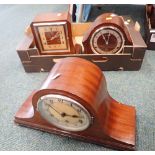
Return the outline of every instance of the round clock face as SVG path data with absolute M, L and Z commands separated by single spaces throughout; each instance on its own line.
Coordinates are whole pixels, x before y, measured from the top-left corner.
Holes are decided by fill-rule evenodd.
M 89 112 L 80 104 L 74 100 L 64 96 L 60 95 L 57 95 L 52 94 L 41 97 L 41 98 L 38 102 L 38 110 L 43 118 L 47 120 L 50 123 L 54 125 L 59 128 L 70 131 L 81 131 L 86 129 L 90 125 L 91 119 Z
M 90 42 L 91 48 L 94 53 L 101 54 L 111 54 L 118 53 L 116 54 L 120 53 L 124 45 L 124 38 L 122 32 L 118 29 L 114 27 L 110 26 L 105 26 L 107 27 L 102 27 L 96 30 L 93 34 L 90 40 Z

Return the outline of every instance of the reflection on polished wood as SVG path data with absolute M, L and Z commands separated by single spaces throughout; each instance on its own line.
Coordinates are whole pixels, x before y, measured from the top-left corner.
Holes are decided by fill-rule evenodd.
M 43 83 L 40 89 L 33 92 L 23 104 L 16 114 L 15 117 L 15 121 L 17 124 L 53 133 L 60 135 L 72 137 L 80 140 L 101 145 L 115 149 L 120 150 L 135 150 L 136 122 L 136 111 L 134 107 L 120 103 L 113 99 L 109 94 L 107 90 L 107 86 L 105 78 L 100 69 L 94 64 L 86 60 L 79 58 L 71 58 L 73 57 L 60 60 L 52 69 L 47 78 Z M 49 94 L 56 94 L 63 95 L 75 100 L 88 110 L 90 114 L 92 119 L 91 124 L 88 128 L 82 131 L 70 132 L 72 131 L 63 130 L 54 126 L 42 118 L 40 114 L 37 110 L 37 103 L 40 97 Z M 54 79 L 52 77 L 58 74 L 61 75 Z

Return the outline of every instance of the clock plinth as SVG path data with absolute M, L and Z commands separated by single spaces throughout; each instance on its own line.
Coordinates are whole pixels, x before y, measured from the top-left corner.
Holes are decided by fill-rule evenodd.
M 40 89 L 33 92 L 23 104 L 16 114 L 15 117 L 15 121 L 17 124 L 40 130 L 45 131 L 59 135 L 72 137 L 80 140 L 97 144 L 105 146 L 111 148 L 119 150 L 134 150 L 135 148 L 136 112 L 134 107 L 126 105 L 119 103 L 112 98 L 110 96 L 107 91 L 105 78 L 100 70 L 93 64 L 85 60 L 78 58 L 67 58 L 56 64 L 54 67 Z M 91 121 L 89 126 L 87 128 L 80 131 L 69 131 L 69 130 L 57 127 L 41 116 L 41 114 L 38 108 L 38 100 L 43 96 L 48 94 L 56 94 L 63 95 L 75 100 L 88 111 L 91 117 Z M 70 77 L 73 71 L 75 76 L 77 72 L 81 72 L 80 76 L 74 77 L 76 76 Z M 62 108 L 57 108 L 54 106 L 55 110 L 60 112 Z M 71 84 L 67 87 L 69 78 Z M 70 115 L 71 115 L 70 111 L 64 111 Z M 89 95 L 94 94 L 93 97 Z M 76 64 L 81 64 L 80 66 Z M 54 115 L 54 112 L 51 113 Z M 61 118 L 59 121 L 61 122 Z

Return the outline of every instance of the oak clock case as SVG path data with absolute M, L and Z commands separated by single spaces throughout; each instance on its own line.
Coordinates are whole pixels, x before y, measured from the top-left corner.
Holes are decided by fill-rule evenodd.
M 60 55 L 65 54 L 70 54 L 75 52 L 72 40 L 71 26 L 70 19 L 71 18 L 69 13 L 46 13 L 38 15 L 37 15 L 31 24 L 31 27 L 35 41 L 37 47 L 40 53 L 40 54 L 45 55 L 52 54 L 56 54 Z
M 54 65 L 47 78 L 42 84 L 40 89 L 33 91 L 20 108 L 17 112 L 15 116 L 15 122 L 20 125 L 53 133 L 63 136 L 67 136 L 75 138 L 84 141 L 101 145 L 115 149 L 120 150 L 135 150 L 136 111 L 134 107 L 123 104 L 118 102 L 112 98 L 109 94 L 107 90 L 106 81 L 104 76 L 99 68 L 94 64 L 84 59 L 80 58 L 75 58 L 71 57 L 69 58 L 65 58 L 60 61 Z M 80 76 L 76 76 L 80 74 Z
M 92 54 L 90 53 L 99 54 L 117 54 L 124 53 L 124 50 L 125 46 L 133 46 L 132 40 L 127 27 L 124 22 L 123 17 L 119 16 L 115 14 L 110 13 L 107 13 L 100 15 L 93 23 L 88 31 L 84 34 L 83 43 L 85 53 Z

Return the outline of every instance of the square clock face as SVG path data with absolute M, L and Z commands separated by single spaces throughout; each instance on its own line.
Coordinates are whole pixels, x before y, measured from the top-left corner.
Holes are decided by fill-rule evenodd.
M 69 44 L 68 37 L 67 23 L 65 22 L 59 22 L 55 23 L 51 22 L 53 23 L 34 23 L 33 25 L 36 36 L 36 38 L 39 48 L 42 54 L 43 53 L 52 53 L 52 51 L 55 52 L 65 52 L 70 50 Z

